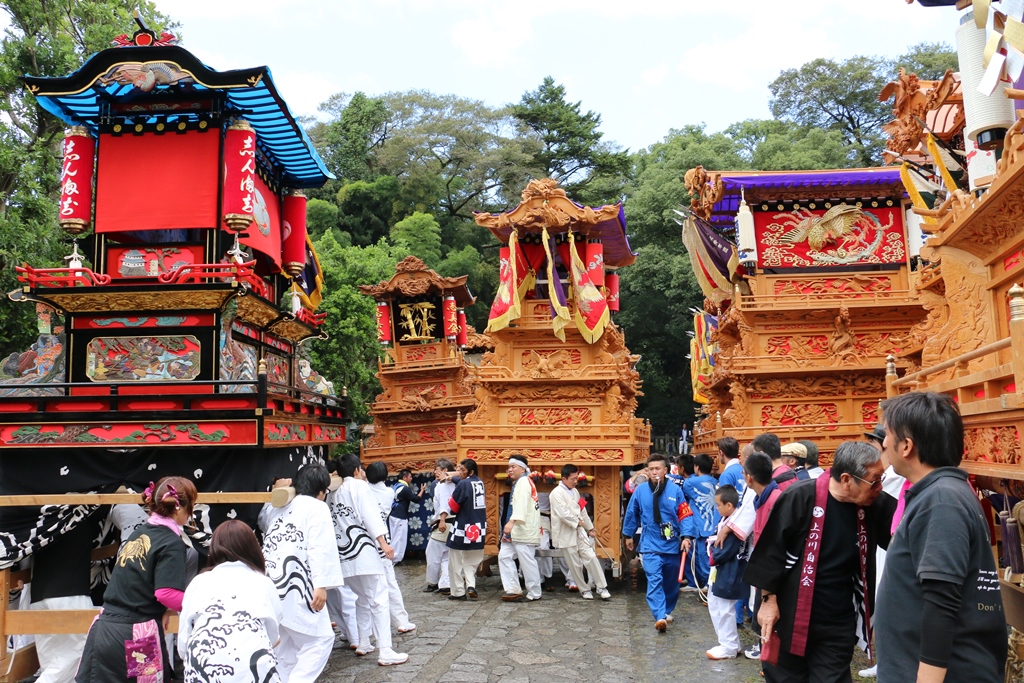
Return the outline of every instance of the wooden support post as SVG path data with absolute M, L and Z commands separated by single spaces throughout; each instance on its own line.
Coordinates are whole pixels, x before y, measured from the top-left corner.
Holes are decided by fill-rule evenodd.
M 897 388 L 892 384 L 898 379 L 895 362 L 896 360 L 893 355 L 888 355 L 886 358 L 886 373 L 885 377 L 886 393 L 887 398 L 891 398 L 896 396 L 898 392 Z
M 1015 283 L 1010 289 L 1008 293 L 1010 297 L 1009 307 L 1010 311 L 1009 330 L 1011 342 L 1012 361 L 1016 394 L 1024 393 L 1024 287 Z

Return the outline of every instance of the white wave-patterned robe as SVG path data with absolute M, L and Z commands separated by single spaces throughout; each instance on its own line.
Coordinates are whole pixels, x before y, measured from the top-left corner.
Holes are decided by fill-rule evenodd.
M 388 536 L 388 528 L 382 520 L 375 496 L 366 481 L 347 476 L 339 488 L 328 495 L 328 502 L 335 526 L 335 536 L 343 575 L 347 577 L 378 574 L 384 574 L 383 560 L 384 556 L 376 542 L 378 536 Z
M 189 585 L 184 595 L 179 627 L 178 650 L 184 664 L 185 683 L 280 683 L 281 679 L 272 647 L 279 637 L 279 625 L 283 617 L 282 605 L 274 583 L 265 575 L 258 573 L 242 562 L 221 563 L 210 571 L 199 574 Z
M 308 635 L 328 636 L 333 633 L 326 608 L 314 613 L 312 608 L 313 590 L 318 587 L 330 589 L 344 584 L 335 543 L 334 528 L 330 511 L 324 502 L 310 496 L 298 495 L 283 508 L 275 508 L 266 503 L 259 515 L 259 527 L 264 531 L 263 552 L 266 560 L 267 574 L 275 584 L 283 609 L 282 627 Z

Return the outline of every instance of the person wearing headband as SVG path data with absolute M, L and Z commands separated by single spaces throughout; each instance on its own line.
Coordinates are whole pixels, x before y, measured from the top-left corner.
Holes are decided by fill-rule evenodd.
M 525 456 L 515 454 L 509 458 L 507 470 L 508 480 L 512 487 L 508 520 L 503 529 L 499 554 L 499 568 L 505 594 L 501 600 L 508 602 L 522 601 L 524 597 L 515 564 L 518 558 L 526 589 L 525 599 L 529 601 L 541 600 L 541 579 L 535 553 L 540 540 L 540 517 L 538 497 L 535 485 L 529 476 L 528 462 Z

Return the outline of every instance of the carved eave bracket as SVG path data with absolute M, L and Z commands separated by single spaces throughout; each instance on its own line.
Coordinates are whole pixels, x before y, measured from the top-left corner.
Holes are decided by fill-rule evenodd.
M 721 200 L 724 194 L 724 188 L 721 173 L 708 172 L 700 165 L 687 171 L 684 176 L 684 184 L 691 198 L 690 207 L 693 213 L 706 220 L 710 220 L 712 212 L 716 203 Z
M 544 228 L 552 232 L 563 232 L 571 230 L 587 235 L 591 227 L 605 221 L 614 220 L 619 216 L 620 205 L 609 205 L 597 208 L 578 205 L 568 199 L 564 190 L 557 186 L 557 182 L 551 179 L 532 180 L 522 194 L 523 201 L 512 211 L 500 214 L 482 213 L 475 214 L 474 219 L 477 224 L 494 232 L 515 228 L 524 232 L 539 232 Z
M 917 76 L 900 68 L 897 78 L 885 85 L 877 98 L 881 103 L 895 96 L 893 114 L 894 120 L 884 126 L 884 130 L 889 136 L 886 146 L 889 151 L 897 155 L 903 155 L 918 148 L 925 136 L 924 121 L 929 111 L 934 111 L 946 104 L 955 104 L 954 99 L 963 100 L 953 96 L 959 85 L 958 79 L 950 68 L 940 81 L 920 81 Z M 961 110 L 953 124 L 954 129 L 962 126 L 963 114 Z

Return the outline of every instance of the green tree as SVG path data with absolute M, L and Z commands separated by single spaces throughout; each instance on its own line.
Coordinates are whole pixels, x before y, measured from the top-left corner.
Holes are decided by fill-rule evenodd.
M 133 29 L 132 10 L 138 8 L 147 24 L 154 29 L 175 27 L 146 0 L 60 0 L 51 3 L 35 0 L 12 0 L 0 4 L 11 20 L 0 44 L 0 291 L 7 292 L 17 285 L 13 267 L 27 261 L 38 267 L 61 265 L 61 258 L 70 249 L 56 222 L 61 141 L 64 124 L 41 108 L 20 80 L 20 76 L 65 76 L 80 67 L 88 55 L 107 47 L 115 36 Z M 4 297 L 0 307 L 0 355 L 26 348 L 36 331 L 33 306 L 14 305 Z
M 532 152 L 531 168 L 537 176 L 554 178 L 578 201 L 588 204 L 614 203 L 620 199 L 630 166 L 629 153 L 613 144 L 602 141 L 603 133 L 599 131 L 602 116 L 592 111 L 582 112 L 582 102 L 571 103 L 565 100 L 565 88 L 548 75 L 536 90 L 524 93 L 519 103 L 511 106 L 511 114 L 532 132 L 538 144 Z
M 332 119 L 326 123 L 317 122 L 309 129 L 312 139 L 329 169 L 343 181 L 373 180 L 378 175 L 375 154 L 387 141 L 391 128 L 389 111 L 382 98 L 368 96 L 361 91 L 352 95 L 337 93 L 319 106 L 320 111 L 332 115 Z
M 338 217 L 339 213 L 338 206 L 334 203 L 315 198 L 311 198 L 307 203 L 307 231 L 311 238 L 315 239 L 338 227 Z
M 395 224 L 391 230 L 391 242 L 395 245 L 418 257 L 430 268 L 435 268 L 441 261 L 441 239 L 440 226 L 431 214 L 416 212 Z
M 627 189 L 626 214 L 633 247 L 641 247 L 652 244 L 675 253 L 684 252 L 673 210 L 690 201 L 682 178 L 686 171 L 698 165 L 715 170 L 741 170 L 749 168 L 749 162 L 743 158 L 740 145 L 728 135 L 721 133 L 708 134 L 702 124 L 670 131 L 663 141 L 633 155 L 633 180 Z
M 450 95 L 439 95 L 426 91 L 411 91 L 383 96 L 391 115 L 392 135 L 376 154 L 382 173 L 397 177 L 406 189 L 405 196 L 415 202 L 418 210 L 433 213 L 442 223 L 449 219 L 471 220 L 473 211 L 500 208 L 510 188 L 521 189 L 528 176 L 527 166 L 530 161 L 527 142 L 507 109 L 491 107 L 479 101 Z
M 338 221 L 341 229 L 351 235 L 353 243 L 364 246 L 374 244 L 389 234 L 390 227 L 405 215 L 400 208 L 400 197 L 402 190 L 399 180 L 392 176 L 381 176 L 371 181 L 358 180 L 344 184 L 339 190 L 336 196 L 338 212 Z
M 740 145 L 740 155 L 755 169 L 768 171 L 821 169 L 850 167 L 857 162 L 856 149 L 847 146 L 838 131 L 800 126 L 790 121 L 750 119 L 727 127 L 725 133 Z
M 959 70 L 958 57 L 956 51 L 946 43 L 921 43 L 910 48 L 907 53 L 897 58 L 893 65 L 893 74 L 900 67 L 904 68 L 908 73 L 913 73 L 923 80 L 939 80 L 948 69 Z
M 368 421 L 368 405 L 381 389 L 375 375 L 381 348 L 376 336 L 375 302 L 372 298 L 362 295 L 357 286 L 363 284 L 373 284 L 392 277 L 396 263 L 409 254 L 404 248 L 392 246 L 385 240 L 367 247 L 351 246 L 343 247 L 329 231 L 315 243 L 325 277 L 324 298 L 318 311 L 329 313 L 323 327 L 330 339 L 312 345 L 311 360 L 316 370 L 335 383 L 338 392 L 343 386 L 347 387 L 353 409 L 353 419 L 359 422 Z
M 863 167 L 877 165 L 881 148 L 884 144 L 881 127 L 891 119 L 891 106 L 878 101 L 878 94 L 891 77 L 891 62 L 879 57 L 856 56 L 841 62 L 820 57 L 795 69 L 784 70 L 768 87 L 771 93 L 770 108 L 774 117 L 804 126 L 839 131 L 847 144 L 856 150 L 856 164 Z

